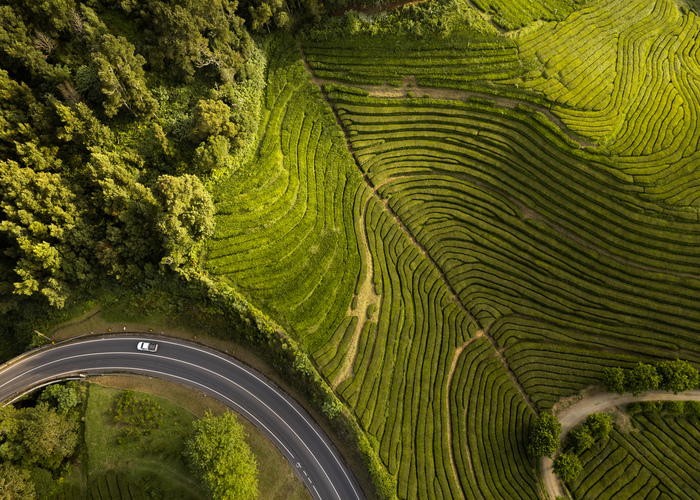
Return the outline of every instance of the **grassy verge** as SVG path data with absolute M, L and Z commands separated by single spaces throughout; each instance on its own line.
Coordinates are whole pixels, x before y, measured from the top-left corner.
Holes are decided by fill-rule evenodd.
M 91 384 L 85 418 L 85 439 L 87 454 L 87 478 L 89 484 L 111 470 L 124 474 L 130 481 L 137 484 L 148 498 L 206 499 L 206 494 L 187 469 L 181 455 L 185 440 L 189 437 L 192 428 L 191 423 L 196 417 L 184 408 L 158 396 L 135 393 L 138 401 L 144 402 L 149 409 L 154 409 L 156 416 L 152 419 L 145 420 L 145 425 L 133 425 L 117 424 L 111 412 L 120 389 Z M 136 430 L 133 435 L 126 434 L 130 430 Z
M 269 440 L 251 424 L 247 420 L 240 418 L 248 436 L 247 441 L 258 462 L 259 480 L 259 500 L 305 500 L 310 498 L 306 489 L 298 480 L 285 459 Z M 144 377 L 105 376 L 91 379 L 96 383 L 114 390 L 125 389 L 158 395 L 196 417 L 202 417 L 208 409 L 215 415 L 225 412 L 228 408 L 224 405 L 197 391 L 166 381 Z

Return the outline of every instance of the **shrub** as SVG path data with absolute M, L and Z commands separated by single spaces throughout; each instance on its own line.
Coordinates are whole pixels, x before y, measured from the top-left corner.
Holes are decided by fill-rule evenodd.
M 588 415 L 585 422 L 592 436 L 596 439 L 603 439 L 607 438 L 612 430 L 612 420 L 609 414 L 602 413 L 593 413 Z
M 581 454 L 595 444 L 595 441 L 587 425 L 583 425 L 568 432 L 567 437 L 567 445 L 574 449 L 577 454 Z
M 535 457 L 551 456 L 557 449 L 559 442 L 559 437 L 562 427 L 557 418 L 549 413 L 542 413 L 536 420 L 530 433 L 528 448 L 528 453 Z
M 565 453 L 554 460 L 553 468 L 556 474 L 565 482 L 570 482 L 577 477 L 583 468 L 579 459 L 577 456 L 571 453 Z

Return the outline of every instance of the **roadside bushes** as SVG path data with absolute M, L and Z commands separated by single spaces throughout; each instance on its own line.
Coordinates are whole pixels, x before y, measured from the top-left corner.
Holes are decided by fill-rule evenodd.
M 609 367 L 604 370 L 602 381 L 608 391 L 620 394 L 630 392 L 635 396 L 647 390 L 658 389 L 671 391 L 675 394 L 700 387 L 700 373 L 686 361 L 677 359 L 673 361 L 664 361 L 651 365 L 640 362 L 632 370 L 624 370 L 619 367 Z

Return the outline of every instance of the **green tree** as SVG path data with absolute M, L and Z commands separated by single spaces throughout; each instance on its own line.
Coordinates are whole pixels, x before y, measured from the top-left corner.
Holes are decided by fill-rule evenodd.
M 177 260 L 179 256 L 189 251 L 195 244 L 212 235 L 214 228 L 214 215 L 215 209 L 211 196 L 206 190 L 197 176 L 187 174 L 179 177 L 164 175 L 159 177 L 153 192 L 158 202 L 158 209 L 156 217 L 156 225 L 161 237 L 165 248 L 171 257 Z
M 44 389 L 38 399 L 39 402 L 46 402 L 57 408 L 58 413 L 62 415 L 66 415 L 72 411 L 80 402 L 80 396 L 74 387 L 62 384 L 52 384 Z
M 657 372 L 655 367 L 652 365 L 639 362 L 636 367 L 625 374 L 625 389 L 629 392 L 636 396 L 645 391 L 658 388 L 661 381 L 661 377 Z
M 277 28 L 284 28 L 288 27 L 290 20 L 288 13 L 286 11 L 284 2 L 281 0 L 263 0 L 258 2 L 257 6 L 250 5 L 248 9 L 252 20 L 251 28 L 253 31 L 260 32 L 265 28 L 270 32 L 270 23 L 272 20 Z
M 196 142 L 200 142 L 206 140 L 209 136 L 219 135 L 231 140 L 235 138 L 240 129 L 238 125 L 230 121 L 231 111 L 230 107 L 220 100 L 205 99 L 199 100 L 193 110 L 193 126 L 190 134 L 192 139 Z
M 95 45 L 95 50 L 91 53 L 92 66 L 96 72 L 100 82 L 101 90 L 105 97 L 103 104 L 106 114 L 111 117 L 117 114 L 120 108 L 124 106 L 135 114 L 146 116 L 152 115 L 157 108 L 157 102 L 152 96 L 147 86 L 143 66 L 146 61 L 143 56 L 134 53 L 135 47 L 123 37 L 116 37 L 107 33 L 98 36 Z
M 45 56 L 35 45 L 29 30 L 19 12 L 9 5 L 0 5 L 0 54 L 0 66 L 16 70 L 25 69 L 35 79 L 41 80 L 54 78 L 54 69 L 46 60 Z
M 332 420 L 336 417 L 342 413 L 343 406 L 339 399 L 333 394 L 328 394 L 326 400 L 322 406 L 322 411 L 327 418 Z
M 603 373 L 603 382 L 605 387 L 608 392 L 614 392 L 618 394 L 623 394 L 625 391 L 625 373 L 623 369 L 619 367 L 606 367 Z
M 59 414 L 45 402 L 41 402 L 34 407 L 17 410 L 3 410 L 0 414 L 0 423 L 3 432 L 0 438 L 0 456 L 4 461 L 27 466 L 37 465 L 51 470 L 57 468 L 63 459 L 72 455 L 77 441 L 77 422 L 76 418 Z
M 577 455 L 570 453 L 564 453 L 554 460 L 553 468 L 556 474 L 565 482 L 569 482 L 576 478 L 583 468 Z
M 7 71 L 0 68 L 0 157 L 9 159 L 14 151 L 16 142 L 24 143 L 33 139 L 35 134 L 32 128 L 30 117 L 32 108 L 36 108 L 36 101 L 29 87 L 24 83 L 18 83 L 10 77 Z
M 190 81 L 198 70 L 211 70 L 218 75 L 224 83 L 229 83 L 244 66 L 244 53 L 248 51 L 252 43 L 244 28 L 243 20 L 235 15 L 238 2 L 227 0 L 178 0 L 165 2 L 161 0 L 149 0 L 144 2 L 141 11 L 144 17 L 144 24 L 148 26 L 147 34 L 147 51 L 150 64 L 157 70 L 170 70 L 174 76 Z
M 656 370 L 661 378 L 659 385 L 660 389 L 674 392 L 674 394 L 688 390 L 697 388 L 700 382 L 700 376 L 697 369 L 693 368 L 687 361 L 677 359 L 674 361 L 665 361 L 656 364 Z
M 216 417 L 208 413 L 200 420 L 194 422 L 195 432 L 194 436 L 186 442 L 184 455 L 191 469 L 203 482 L 214 500 L 252 500 L 257 498 L 257 465 L 255 459 L 246 442 L 243 428 L 232 413 L 228 412 Z
M 68 295 L 67 275 L 64 260 L 70 257 L 70 234 L 81 216 L 75 203 L 76 197 L 69 183 L 58 174 L 49 172 L 36 172 L 30 168 L 24 168 L 14 161 L 0 162 L 0 239 L 3 243 L 5 258 L 11 259 L 14 277 L 4 276 L 12 282 L 13 294 L 29 296 L 39 294 L 45 297 L 51 306 L 62 307 Z M 3 302 L 5 309 L 13 306 L 14 302 L 5 296 Z M 6 288 L 9 284 L 6 280 L 2 288 Z
M 595 441 L 587 425 L 582 425 L 575 429 L 573 429 L 567 433 L 567 439 L 568 445 L 574 449 L 577 454 L 581 454 L 595 444 Z
M 528 447 L 528 453 L 535 457 L 551 456 L 556 450 L 559 444 L 559 436 L 562 430 L 562 427 L 557 418 L 551 414 L 542 412 L 536 420 L 530 432 Z
M 50 98 L 49 101 L 53 107 L 62 125 L 58 130 L 57 137 L 73 146 L 73 153 L 82 156 L 92 147 L 105 147 L 114 143 L 114 136 L 111 130 L 99 120 L 85 103 L 79 102 L 73 108 L 66 106 L 55 99 Z
M 36 407 L 27 409 L 20 414 L 22 439 L 21 443 L 22 453 L 22 462 L 29 464 L 35 463 L 40 466 L 51 470 L 57 468 L 64 458 L 71 456 L 77 443 L 77 422 L 72 418 L 59 414 L 45 403 L 39 403 Z
M 208 174 L 213 170 L 226 167 L 230 144 L 228 140 L 224 136 L 215 135 L 210 137 L 205 141 L 203 141 L 195 151 L 194 163 L 199 174 Z
M 31 479 L 31 475 L 29 470 L 15 466 L 8 462 L 0 463 L 0 500 L 34 500 L 36 496 L 34 485 Z
M 610 415 L 603 413 L 592 413 L 587 416 L 585 423 L 594 439 L 606 439 L 610 434 L 613 428 L 612 425 L 612 419 Z
M 145 268 L 158 262 L 163 254 L 161 240 L 158 236 L 155 220 L 158 205 L 150 189 L 139 181 L 139 172 L 142 165 L 141 157 L 129 151 L 117 152 L 92 147 L 92 154 L 86 170 L 91 183 L 93 205 L 98 211 L 96 217 L 101 223 L 96 229 L 94 252 L 99 263 L 114 277 L 132 282 L 143 277 Z

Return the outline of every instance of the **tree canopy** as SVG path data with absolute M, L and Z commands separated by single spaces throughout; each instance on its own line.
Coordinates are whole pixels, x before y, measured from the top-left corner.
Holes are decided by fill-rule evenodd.
M 538 457 L 550 456 L 555 452 L 559 445 L 559 436 L 562 430 L 562 427 L 557 418 L 549 413 L 541 413 L 538 417 L 532 427 L 529 435 L 528 452 L 531 456 Z
M 238 423 L 234 414 L 228 412 L 216 417 L 208 413 L 203 418 L 194 422 L 195 434 L 186 444 L 184 454 L 192 471 L 201 479 L 214 500 L 252 500 L 257 498 L 257 464 L 245 440 L 245 436 L 242 426 Z

